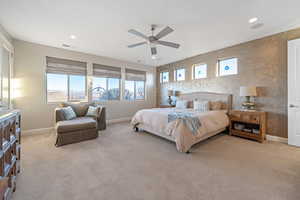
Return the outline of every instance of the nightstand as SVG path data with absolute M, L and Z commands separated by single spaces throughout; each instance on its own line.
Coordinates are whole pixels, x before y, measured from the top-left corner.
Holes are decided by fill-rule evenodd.
M 159 108 L 174 108 L 176 106 L 174 105 L 159 105 Z
M 262 111 L 252 111 L 236 110 L 232 110 L 229 115 L 230 119 L 230 135 L 233 135 L 258 141 L 262 143 L 264 142 L 266 135 L 266 131 L 267 113 Z

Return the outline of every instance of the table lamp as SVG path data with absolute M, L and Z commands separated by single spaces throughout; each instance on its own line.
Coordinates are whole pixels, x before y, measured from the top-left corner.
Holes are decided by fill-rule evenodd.
M 169 105 L 172 105 L 172 101 L 173 103 L 171 96 L 175 95 L 174 94 L 174 91 L 172 90 L 168 90 L 168 101 Z
M 253 102 L 251 102 L 251 97 L 253 97 L 257 96 L 257 91 L 255 86 L 241 86 L 240 89 L 240 96 L 246 97 L 246 101 L 242 103 L 242 108 L 248 110 L 254 110 L 255 106 L 255 103 Z

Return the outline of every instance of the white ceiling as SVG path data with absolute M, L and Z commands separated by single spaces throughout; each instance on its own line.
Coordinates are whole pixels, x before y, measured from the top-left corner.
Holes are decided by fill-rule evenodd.
M 15 38 L 36 43 L 48 45 L 62 48 L 62 43 L 70 44 L 72 50 L 120 59 L 135 62 L 139 61 L 144 64 L 156 66 L 176 61 L 202 53 L 247 41 L 289 29 L 300 25 L 300 0 L 294 0 L 176 0 L 56 0 L 0 0 L 0 24 Z M 151 35 L 150 24 L 158 24 L 160 29 L 168 25 L 176 31 L 162 39 L 167 41 L 176 42 L 182 44 L 179 49 L 158 46 L 158 53 L 159 59 L 155 60 L 151 59 L 149 46 L 144 46 L 128 49 L 127 45 L 142 41 L 141 39 L 126 32 L 132 28 L 148 35 Z M 248 20 L 253 17 L 258 17 L 263 26 L 257 29 L 251 29 Z M 78 39 L 72 40 L 68 37 L 72 34 L 76 35 Z

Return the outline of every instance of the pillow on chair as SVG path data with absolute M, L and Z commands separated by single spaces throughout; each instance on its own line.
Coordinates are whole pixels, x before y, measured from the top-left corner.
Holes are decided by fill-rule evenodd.
M 88 110 L 85 116 L 90 117 L 96 117 L 98 112 L 99 112 L 99 107 L 91 106 L 89 106 Z
M 65 119 L 67 120 L 71 120 L 77 117 L 75 112 L 74 111 L 71 106 L 66 107 L 62 108 L 63 114 Z
M 76 113 L 77 117 L 82 117 L 86 115 L 87 111 L 89 106 L 93 106 L 95 104 L 93 103 L 75 103 L 63 102 L 62 104 L 61 102 L 61 107 L 66 107 L 71 106 L 74 112 Z

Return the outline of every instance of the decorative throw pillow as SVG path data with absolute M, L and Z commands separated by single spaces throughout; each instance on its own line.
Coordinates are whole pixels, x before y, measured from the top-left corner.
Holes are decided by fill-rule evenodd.
M 98 112 L 98 107 L 93 106 L 89 106 L 88 110 L 86 114 L 86 116 L 91 117 L 96 117 Z
M 76 118 L 76 115 L 74 111 L 71 106 L 66 107 L 62 108 L 63 113 L 64 117 L 66 120 L 70 120 Z
M 188 101 L 184 100 L 180 100 L 176 101 L 176 108 L 182 109 L 186 109 L 188 105 Z
M 204 112 L 209 111 L 209 101 L 195 101 L 193 102 L 194 108 L 195 111 Z
M 214 102 L 210 102 L 210 110 L 221 110 L 222 108 L 222 102 L 220 101 L 216 101 Z
M 89 106 L 94 106 L 94 103 L 75 103 L 63 102 L 62 104 L 61 102 L 61 107 L 66 107 L 71 106 L 73 110 L 76 114 L 77 117 L 82 117 L 86 115 L 87 111 Z

